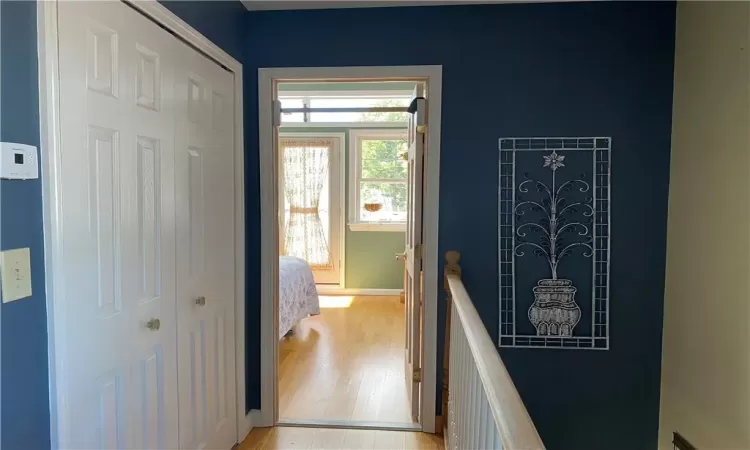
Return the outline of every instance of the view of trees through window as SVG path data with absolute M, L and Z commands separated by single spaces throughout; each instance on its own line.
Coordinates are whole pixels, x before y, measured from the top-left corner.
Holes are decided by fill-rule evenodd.
M 407 144 L 406 140 L 380 139 L 362 139 L 361 146 L 360 207 L 363 220 L 382 221 L 404 221 L 406 216 L 407 198 L 407 163 L 401 156 L 407 152 Z M 378 203 L 382 205 L 381 211 L 369 212 L 364 210 L 364 203 Z
M 361 212 L 363 220 L 386 221 L 405 221 L 407 204 L 407 163 L 402 157 L 407 151 L 407 142 L 403 140 L 363 140 L 361 144 L 361 165 L 360 204 L 371 203 L 382 203 L 382 210 L 373 213 L 367 212 L 361 205 Z M 368 112 L 359 114 L 358 122 L 406 122 L 408 118 L 406 112 Z M 407 106 L 408 99 L 383 99 L 371 105 L 381 107 Z
M 358 122 L 407 122 L 408 117 L 406 112 L 368 112 L 359 114 Z M 376 107 L 401 107 L 408 106 L 408 99 L 381 99 L 370 106 Z

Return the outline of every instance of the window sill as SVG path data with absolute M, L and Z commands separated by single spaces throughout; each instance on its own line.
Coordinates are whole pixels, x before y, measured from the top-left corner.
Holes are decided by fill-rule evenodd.
M 406 232 L 406 223 L 393 223 L 361 222 L 358 223 L 349 223 L 349 227 L 351 231 L 365 231 L 388 232 Z

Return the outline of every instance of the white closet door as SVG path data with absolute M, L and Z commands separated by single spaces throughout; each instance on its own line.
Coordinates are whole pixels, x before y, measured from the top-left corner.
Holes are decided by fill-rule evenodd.
M 185 449 L 212 448 L 231 448 L 236 439 L 234 324 L 234 268 L 233 131 L 234 117 L 233 78 L 231 74 L 203 56 L 185 47 L 176 54 L 180 61 L 177 77 L 176 93 L 182 114 L 178 117 L 176 143 L 177 277 L 177 291 L 180 409 L 180 444 Z
M 60 215 L 62 259 L 56 266 L 64 281 L 64 298 L 60 299 L 56 326 L 62 339 L 55 341 L 58 361 L 58 409 L 60 448 L 118 449 L 123 448 L 158 449 L 178 447 L 175 292 L 174 181 L 172 162 L 174 149 L 173 54 L 176 43 L 175 39 L 121 2 L 59 2 L 61 161 L 59 185 L 61 194 Z

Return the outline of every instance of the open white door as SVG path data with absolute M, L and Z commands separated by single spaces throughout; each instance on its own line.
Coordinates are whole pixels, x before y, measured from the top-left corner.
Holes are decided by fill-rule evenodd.
M 406 324 L 405 357 L 407 384 L 411 401 L 412 416 L 418 421 L 420 408 L 421 358 L 421 310 L 422 230 L 423 166 L 425 146 L 426 115 L 426 101 L 424 95 L 424 84 L 417 83 L 409 109 L 408 146 L 408 186 L 407 211 L 406 252 L 405 309 Z

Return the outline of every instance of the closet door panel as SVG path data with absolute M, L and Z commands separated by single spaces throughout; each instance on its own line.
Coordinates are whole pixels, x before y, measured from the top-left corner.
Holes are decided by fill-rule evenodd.
M 136 301 L 136 311 L 139 323 L 144 324 L 147 331 L 140 334 L 136 342 L 138 359 L 131 370 L 138 395 L 131 398 L 138 404 L 134 409 L 138 417 L 133 423 L 136 430 L 134 444 L 137 448 L 152 449 L 170 448 L 171 443 L 178 445 L 177 347 L 176 336 L 177 327 L 175 287 L 174 133 L 175 127 L 174 80 L 175 60 L 172 55 L 178 43 L 175 38 L 128 7 L 130 13 L 140 17 L 134 26 L 135 42 L 126 50 L 129 61 L 128 85 L 133 86 L 132 115 L 135 125 L 134 147 L 128 158 L 132 174 L 127 208 L 130 212 L 129 231 L 133 244 L 128 249 L 131 278 L 128 284 Z
M 184 106 L 183 113 L 178 119 L 176 131 L 177 162 L 176 197 L 178 229 L 177 259 L 178 263 L 178 290 L 180 399 L 189 406 L 180 416 L 181 442 L 184 448 L 230 448 L 236 441 L 234 322 L 234 196 L 232 77 L 228 72 L 196 52 L 187 49 L 179 53 L 182 65 L 178 75 L 178 103 Z
M 236 441 L 235 372 L 234 357 L 234 238 L 233 105 L 232 101 L 233 79 L 229 73 L 200 54 L 186 48 L 178 54 L 182 65 L 178 73 L 177 91 L 178 103 L 184 106 L 176 126 L 177 160 L 176 198 L 178 229 L 177 259 L 178 263 L 178 313 L 180 328 L 178 335 L 180 375 L 180 399 L 188 403 L 188 410 L 180 416 L 180 436 L 185 448 L 230 448 Z
M 176 325 L 175 309 L 173 171 L 174 108 L 169 104 L 174 89 L 170 55 L 174 38 L 127 5 L 117 2 L 62 2 L 58 4 L 61 128 L 60 219 L 62 255 L 59 266 L 64 282 L 64 310 L 56 310 L 56 354 L 63 362 L 57 374 L 57 390 L 65 395 L 58 403 L 60 448 L 174 448 L 178 447 Z

